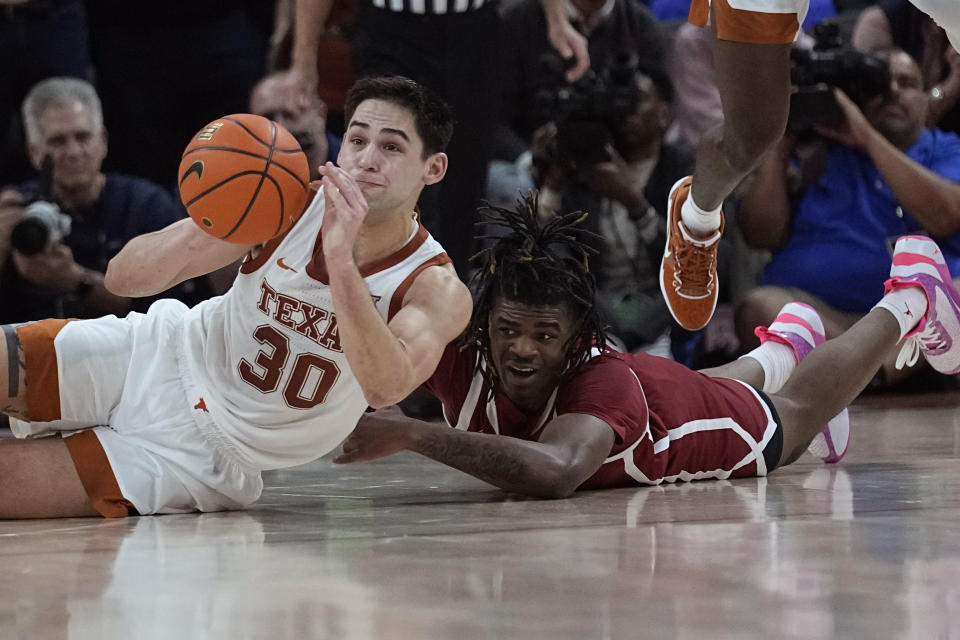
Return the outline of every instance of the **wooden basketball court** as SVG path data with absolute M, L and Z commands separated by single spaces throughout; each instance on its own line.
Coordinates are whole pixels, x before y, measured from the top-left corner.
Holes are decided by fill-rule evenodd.
M 717 481 L 581 493 L 568 500 L 540 501 L 510 496 L 479 481 L 410 453 L 370 464 L 340 467 L 324 461 L 269 475 L 262 500 L 247 512 L 131 518 L 0 522 L 0 639 L 306 639 L 369 640 L 522 638 L 526 640 L 789 638 L 960 638 L 960 393 L 861 398 L 852 410 L 852 444 L 843 462 L 827 467 L 810 456 L 763 479 Z

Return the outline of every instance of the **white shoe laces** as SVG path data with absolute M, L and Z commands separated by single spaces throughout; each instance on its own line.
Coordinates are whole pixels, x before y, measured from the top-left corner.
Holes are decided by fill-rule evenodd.
M 922 350 L 930 350 L 945 347 L 947 343 L 934 323 L 928 321 L 926 326 L 923 331 L 906 338 L 896 360 L 895 366 L 898 370 L 903 368 L 904 366 L 911 367 L 916 364 Z

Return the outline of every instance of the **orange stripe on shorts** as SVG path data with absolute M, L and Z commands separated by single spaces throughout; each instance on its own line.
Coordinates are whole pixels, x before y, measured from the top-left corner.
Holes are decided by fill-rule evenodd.
M 123 497 L 114 473 L 100 441 L 92 429 L 79 432 L 64 439 L 81 481 L 93 507 L 102 515 L 108 518 L 125 517 L 131 515 L 139 515 L 132 503 Z
M 47 422 L 61 419 L 61 413 L 57 359 L 54 341 L 56 336 L 69 320 L 57 319 L 48 319 L 20 326 L 16 330 L 24 355 L 26 372 L 27 409 L 30 420 L 36 422 Z
M 713 0 L 713 9 L 716 21 L 718 39 L 727 41 L 754 44 L 793 44 L 799 30 L 799 23 L 797 13 L 769 13 L 737 9 L 730 6 L 727 0 Z M 708 23 L 710 12 L 710 0 L 692 0 L 687 20 L 696 26 L 705 27 Z

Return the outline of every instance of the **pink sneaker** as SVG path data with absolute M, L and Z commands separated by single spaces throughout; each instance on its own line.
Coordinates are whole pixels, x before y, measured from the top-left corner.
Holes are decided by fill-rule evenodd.
M 818 313 L 809 305 L 797 302 L 790 302 L 783 307 L 770 327 L 756 327 L 755 334 L 762 343 L 772 340 L 791 347 L 798 364 L 818 345 L 825 341 L 825 331 Z M 813 440 L 807 450 L 827 463 L 836 463 L 845 455 L 849 442 L 849 415 L 847 409 L 843 409 L 838 415 L 828 422 L 826 426 Z
M 934 241 L 927 237 L 919 236 L 903 236 L 896 243 L 890 275 L 884 286 L 886 294 L 894 289 L 911 286 L 920 287 L 924 292 L 928 301 L 928 309 L 915 328 L 905 336 L 896 364 L 897 368 L 915 364 L 921 352 L 934 370 L 950 375 L 960 372 L 960 295 L 955 287 L 941 251 Z

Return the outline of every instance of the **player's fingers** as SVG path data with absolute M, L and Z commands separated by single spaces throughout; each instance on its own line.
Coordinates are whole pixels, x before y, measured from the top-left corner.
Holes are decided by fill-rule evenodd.
M 332 206 L 335 208 L 339 206 L 342 202 L 342 198 L 339 197 L 339 188 L 326 175 L 320 180 L 323 187 L 324 194 L 327 204 Z
M 366 201 L 355 182 L 344 170 L 337 167 L 328 162 L 324 174 L 324 180 L 328 180 L 331 185 L 337 189 L 337 193 L 341 198 L 345 205 L 356 211 L 365 213 L 366 209 Z
M 335 176 L 337 185 L 348 204 L 357 211 L 365 213 L 367 208 L 366 200 L 356 182 L 350 174 L 338 167 L 334 167 L 333 171 L 331 175 Z
M 567 75 L 568 81 L 573 82 L 577 80 L 584 75 L 589 68 L 590 64 L 590 57 L 586 38 L 574 30 L 571 30 L 569 44 L 575 59 L 575 66 L 568 70 Z

